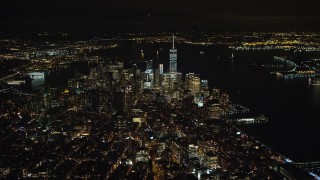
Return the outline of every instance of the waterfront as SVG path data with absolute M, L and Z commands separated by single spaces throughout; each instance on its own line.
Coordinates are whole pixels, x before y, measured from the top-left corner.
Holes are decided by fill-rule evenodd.
M 257 124 L 240 126 L 243 130 L 272 148 L 297 162 L 319 161 L 317 152 L 320 152 L 320 148 L 314 145 L 316 140 L 315 137 L 319 137 L 320 133 L 318 118 L 320 114 L 318 110 L 320 106 L 320 86 L 312 86 L 308 83 L 308 79 L 283 79 L 272 76 L 268 73 L 274 69 L 267 70 L 250 66 L 253 62 L 255 63 L 272 61 L 274 55 L 283 55 L 283 52 L 276 51 L 243 53 L 241 52 L 234 53 L 233 59 L 231 58 L 232 50 L 224 46 L 206 46 L 186 45 L 178 44 L 179 53 L 178 60 L 178 69 L 185 73 L 193 72 L 201 74 L 203 78 L 208 79 L 210 88 L 218 87 L 230 94 L 231 100 L 235 103 L 241 104 L 249 108 L 253 112 L 258 114 L 261 113 L 265 115 L 269 118 L 269 122 L 265 124 Z M 171 44 L 165 43 L 147 43 L 125 42 L 120 47 L 108 51 L 105 55 L 109 58 L 116 58 L 124 61 L 128 64 L 135 62 L 142 62 L 141 51 L 143 49 L 144 56 L 144 60 L 152 59 L 164 64 L 165 68 L 168 68 L 168 55 L 167 50 Z M 63 86 L 68 82 L 57 81 L 57 83 Z M 51 81 L 55 79 L 53 75 L 49 80 Z M 73 70 L 70 74 L 74 74 Z M 198 53 L 201 51 L 205 53 Z
M 320 117 L 320 86 L 314 86 L 310 85 L 308 79 L 281 79 L 268 73 L 274 69 L 265 69 L 251 66 L 252 63 L 259 64 L 274 61 L 273 55 L 285 55 L 282 51 L 255 52 L 235 52 L 233 58 L 231 58 L 232 50 L 225 46 L 202 46 L 177 44 L 179 50 L 178 63 L 178 69 L 185 73 L 193 72 L 200 73 L 204 79 L 208 79 L 210 88 L 218 87 L 229 94 L 233 102 L 241 104 L 249 108 L 253 112 L 266 115 L 269 119 L 268 123 L 248 125 L 240 126 L 243 130 L 275 150 L 292 159 L 297 162 L 318 161 L 318 152 L 320 152 L 320 147 L 315 146 L 316 138 L 320 136 L 318 117 Z M 105 57 L 112 59 L 124 60 L 129 67 L 133 63 L 137 63 L 152 59 L 156 62 L 163 63 L 165 68 L 168 68 L 168 49 L 171 44 L 165 43 L 158 43 L 152 44 L 148 43 L 124 42 L 120 47 L 103 52 Z M 79 70 L 79 66 L 71 66 L 71 69 L 52 73 L 47 77 L 54 86 L 62 87 L 67 85 L 67 77 L 72 77 L 76 71 L 72 67 L 78 67 L 77 71 L 85 72 L 89 70 L 83 65 Z M 143 58 L 141 55 L 141 50 L 143 50 Z M 205 53 L 198 53 L 201 51 Z
M 320 129 L 318 119 L 320 115 L 320 86 L 310 86 L 307 79 L 297 79 L 285 80 L 270 76 L 269 72 L 263 69 L 253 68 L 249 66 L 250 63 L 260 61 L 273 61 L 273 55 L 281 54 L 283 52 L 261 52 L 257 53 L 253 52 L 249 56 L 234 54 L 233 60 L 230 58 L 232 51 L 226 47 L 218 46 L 196 46 L 176 44 L 179 50 L 178 63 L 178 69 L 185 73 L 191 72 L 200 73 L 203 78 L 207 78 L 211 87 L 217 86 L 226 91 L 230 96 L 232 101 L 243 105 L 249 108 L 256 113 L 262 113 L 270 118 L 268 124 L 242 126 L 241 128 L 251 135 L 277 151 L 297 162 L 314 161 L 319 161 L 318 152 L 320 152 L 320 147 L 315 145 L 320 134 Z M 162 48 L 162 52 L 159 56 L 159 61 L 163 63 L 168 67 L 166 63 L 168 58 L 167 50 L 168 44 L 132 44 L 128 43 L 118 50 L 110 52 L 108 55 L 126 59 L 141 59 L 139 52 L 142 48 L 144 51 L 144 60 L 157 59 L 156 51 Z M 119 53 L 132 47 L 131 54 L 120 55 Z M 200 54 L 199 51 L 204 51 L 204 54 Z
M 248 125 L 241 125 L 241 129 L 272 148 L 297 162 L 318 161 L 318 152 L 320 152 L 320 147 L 315 146 L 316 138 L 320 136 L 318 117 L 320 117 L 320 86 L 313 86 L 309 84 L 308 79 L 281 79 L 268 73 L 274 69 L 263 69 L 250 66 L 253 63 L 269 62 L 274 60 L 273 56 L 278 54 L 283 55 L 282 51 L 256 52 L 235 52 L 232 60 L 232 50 L 225 46 L 201 46 L 177 44 L 179 50 L 178 63 L 178 69 L 185 73 L 193 72 L 200 73 L 204 79 L 208 79 L 210 88 L 218 87 L 229 94 L 233 102 L 241 104 L 249 108 L 254 113 L 266 115 L 269 119 L 268 123 Z M 171 44 L 163 43 L 152 44 L 148 43 L 125 42 L 117 48 L 103 52 L 106 57 L 112 59 L 124 60 L 128 66 L 129 64 L 143 62 L 141 55 L 141 50 L 143 50 L 145 60 L 153 59 L 157 62 L 163 63 L 165 68 L 168 68 L 168 56 L 167 49 Z M 55 86 L 64 87 L 67 83 L 67 76 L 72 77 L 75 72 L 72 67 L 68 70 L 64 70 L 60 72 L 51 73 L 49 77 L 50 81 Z M 87 71 L 85 65 L 84 67 L 76 69 L 83 72 Z M 205 53 L 198 53 L 201 51 Z

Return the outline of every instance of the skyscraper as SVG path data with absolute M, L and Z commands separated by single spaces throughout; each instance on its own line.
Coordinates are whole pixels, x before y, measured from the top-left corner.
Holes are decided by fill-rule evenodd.
M 146 62 L 145 80 L 144 87 L 145 88 L 149 88 L 154 85 L 154 79 L 153 64 L 153 60 L 150 60 Z
M 163 73 L 163 64 L 159 64 L 159 67 L 160 75 L 164 74 Z
M 199 74 L 189 73 L 187 74 L 186 75 L 186 89 L 190 91 L 193 96 L 194 96 L 199 93 L 200 93 L 201 84 L 200 81 L 200 76 Z
M 176 73 L 177 71 L 177 50 L 174 46 L 174 34 L 173 37 L 173 44 L 172 49 L 169 50 L 169 72 L 172 73 Z
M 161 77 L 161 85 L 162 95 L 166 96 L 170 95 L 170 87 L 171 75 L 168 73 L 164 73 Z

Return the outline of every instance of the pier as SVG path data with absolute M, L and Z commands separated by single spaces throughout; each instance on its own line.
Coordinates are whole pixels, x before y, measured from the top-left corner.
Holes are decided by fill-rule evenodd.
M 281 77 L 285 79 L 304 78 L 315 78 L 320 76 L 320 73 L 307 67 L 303 67 L 299 66 L 295 63 L 294 62 L 289 60 L 282 57 L 274 56 L 274 60 L 280 62 L 284 63 L 289 67 L 293 69 L 286 71 L 270 72 L 270 74 L 273 74 L 279 77 Z
M 291 68 L 293 68 L 289 71 L 294 71 L 298 66 L 297 64 L 292 61 L 289 60 L 282 57 L 276 56 L 274 56 L 274 61 L 283 63 L 284 64 Z
M 238 125 L 245 124 L 253 124 L 266 123 L 268 122 L 268 118 L 263 115 L 261 115 L 257 117 L 243 118 L 233 119 L 229 119 L 228 118 L 227 123 L 234 123 Z

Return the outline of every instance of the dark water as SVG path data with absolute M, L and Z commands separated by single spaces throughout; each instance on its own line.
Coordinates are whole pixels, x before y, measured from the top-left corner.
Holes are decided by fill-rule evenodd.
M 255 63 L 266 63 L 273 62 L 273 55 L 288 55 L 280 51 L 266 52 L 234 53 L 234 59 L 230 58 L 232 51 L 226 47 L 218 46 L 211 46 L 207 47 L 177 44 L 178 54 L 178 70 L 184 73 L 192 72 L 201 74 L 201 78 L 209 80 L 210 87 L 219 87 L 230 95 L 232 101 L 243 105 L 249 108 L 254 112 L 263 114 L 270 118 L 268 124 L 259 124 L 241 127 L 246 132 L 282 154 L 296 161 L 316 161 L 320 160 L 320 148 L 319 144 L 320 130 L 320 86 L 309 86 L 307 79 L 284 80 L 275 78 L 269 74 L 270 69 L 255 68 L 249 65 Z M 96 53 L 112 59 L 124 60 L 128 66 L 133 63 L 138 63 L 147 60 L 153 59 L 155 63 L 163 63 L 165 70 L 168 69 L 168 52 L 170 47 L 169 43 L 148 44 L 146 43 L 125 42 L 118 48 L 106 51 Z M 143 50 L 144 58 L 142 61 L 141 50 Z M 204 55 L 200 55 L 200 51 L 204 51 Z M 62 79 L 58 78 L 60 84 Z

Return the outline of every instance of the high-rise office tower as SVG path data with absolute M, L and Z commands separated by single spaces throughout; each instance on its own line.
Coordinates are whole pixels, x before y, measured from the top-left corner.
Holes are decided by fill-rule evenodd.
M 186 89 L 190 91 L 193 96 L 194 96 L 198 93 L 200 93 L 201 84 L 200 81 L 200 76 L 199 74 L 189 73 L 187 74 L 186 75 Z
M 113 106 L 114 110 L 118 112 L 119 111 L 124 111 L 125 109 L 125 90 L 124 88 L 120 88 L 116 90 L 113 95 Z
M 153 60 L 149 60 L 147 61 L 146 62 L 146 71 L 150 71 L 149 72 L 153 71 Z
M 159 64 L 159 67 L 160 75 L 164 74 L 163 73 L 163 64 Z
M 201 80 L 201 93 L 202 93 L 204 97 L 208 97 L 210 95 L 209 91 L 209 87 L 208 82 L 207 80 Z
M 161 77 L 161 85 L 162 95 L 166 96 L 170 95 L 170 91 L 171 79 L 171 75 L 168 73 L 164 73 Z
M 157 88 L 160 84 L 160 70 L 159 69 L 155 69 L 154 82 L 154 84 Z
M 177 72 L 177 50 L 174 46 L 174 34 L 173 37 L 173 44 L 172 49 L 169 50 L 169 71 L 170 73 L 174 73 Z
M 133 90 L 133 95 L 136 96 L 138 95 L 139 91 L 139 82 L 137 70 L 138 69 L 136 64 L 133 64 L 132 69 L 132 76 L 131 81 L 133 82 L 131 82 Z
M 122 111 L 120 111 L 113 114 L 114 126 L 115 133 L 116 133 L 121 137 L 126 137 L 128 136 L 129 126 L 130 122 L 127 116 L 127 114 Z
M 146 62 L 145 80 L 144 84 L 144 88 L 149 88 L 154 85 L 154 79 L 153 64 L 153 60 L 150 60 Z

